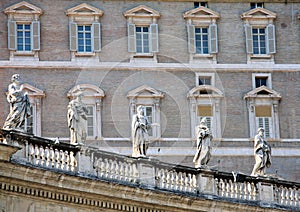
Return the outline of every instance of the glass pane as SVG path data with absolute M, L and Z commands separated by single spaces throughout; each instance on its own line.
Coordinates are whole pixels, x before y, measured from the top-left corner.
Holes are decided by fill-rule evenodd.
M 91 51 L 91 46 L 86 46 L 86 50 L 87 52 L 91 52 L 92 50 Z
M 22 31 L 18 31 L 17 34 L 18 37 L 23 37 L 23 32 Z
M 91 26 L 85 26 L 85 31 L 91 31 Z
M 22 38 L 18 38 L 17 41 L 18 44 L 22 44 L 23 43 L 23 39 Z
M 82 46 L 78 46 L 78 50 L 79 52 L 83 52 L 84 51 L 84 47 Z
M 148 27 L 143 27 L 143 32 L 148 32 L 149 31 Z
M 17 48 L 17 50 L 22 51 L 23 49 L 23 45 L 18 45 Z
M 200 33 L 200 28 L 195 28 L 195 33 Z
M 82 31 L 83 30 L 83 26 L 78 26 L 78 31 Z
M 208 28 L 202 28 L 202 33 L 207 33 L 208 32 Z
M 25 32 L 25 37 L 30 37 L 30 32 L 25 31 L 27 32 Z
M 86 45 L 91 45 L 91 40 L 89 39 L 86 40 Z
M 203 48 L 203 54 L 208 54 L 208 48 Z
M 266 33 L 265 32 L 265 30 L 266 29 L 263 28 L 259 29 L 259 32 L 262 34 Z
M 23 25 L 18 24 L 17 27 L 17 29 L 23 29 Z
M 141 32 L 141 27 L 136 27 L 136 32 Z
M 255 29 L 252 29 L 253 34 L 254 33 L 258 33 L 258 29 L 257 28 L 253 28 Z
M 91 33 L 86 33 L 86 38 L 91 38 Z
M 30 25 L 25 25 L 25 29 L 30 29 Z
M 30 44 L 31 40 L 30 38 L 26 38 L 25 41 L 26 44 Z
M 260 35 L 260 40 L 263 41 L 265 40 L 265 36 L 264 35 Z
M 30 51 L 31 49 L 30 45 L 26 45 L 25 48 L 26 51 Z

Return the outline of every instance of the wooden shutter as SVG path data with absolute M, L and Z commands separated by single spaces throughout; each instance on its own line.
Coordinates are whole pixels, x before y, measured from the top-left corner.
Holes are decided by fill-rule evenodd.
M 214 22 L 213 24 L 210 24 L 209 29 L 209 49 L 210 53 L 217 53 L 218 51 L 218 43 L 217 30 L 217 26 Z
M 246 42 L 246 49 L 247 53 L 252 54 L 253 54 L 253 47 L 252 32 L 252 26 L 248 25 L 250 24 L 245 24 L 247 25 L 244 25 L 245 30 Z
M 38 21 L 33 21 L 31 24 L 31 34 L 32 50 L 40 50 L 40 22 Z
M 198 116 L 204 117 L 213 116 L 213 109 L 212 105 L 198 105 Z
M 70 49 L 72 51 L 77 51 L 77 23 L 73 22 L 70 22 L 69 25 L 69 33 Z
M 136 39 L 135 35 L 136 33 L 135 28 L 136 30 L 135 25 L 136 24 L 128 24 L 128 52 L 136 52 Z
M 101 51 L 101 27 L 100 23 L 96 22 L 95 22 L 93 23 L 92 24 L 92 47 L 94 52 L 98 52 Z
M 16 50 L 17 46 L 17 40 L 16 31 L 17 25 L 15 21 L 8 21 L 8 49 L 11 50 Z
M 150 40 L 151 52 L 159 52 L 159 48 L 158 35 L 158 24 L 150 24 Z
M 195 26 L 193 25 L 189 25 L 191 24 L 187 25 L 188 39 L 188 45 L 189 53 L 196 53 L 195 37 Z
M 266 28 L 266 33 L 267 37 L 266 35 L 267 45 L 267 54 L 272 54 L 276 53 L 276 47 L 275 30 L 275 26 L 273 24 L 269 24 Z

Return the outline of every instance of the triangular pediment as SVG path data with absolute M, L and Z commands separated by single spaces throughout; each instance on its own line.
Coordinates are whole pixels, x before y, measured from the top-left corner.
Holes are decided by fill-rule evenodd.
M 23 1 L 6 8 L 4 12 L 7 14 L 12 13 L 21 13 L 38 14 L 42 14 L 42 9 L 39 8 L 34 5 L 31 4 L 25 1 Z
M 103 11 L 95 7 L 85 3 L 81 3 L 83 4 L 78 5 L 67 10 L 66 13 L 68 15 L 72 15 L 89 14 L 98 15 L 102 16 L 103 15 Z
M 266 18 L 270 19 L 268 18 L 275 19 L 276 17 L 276 13 L 270 11 L 264 8 L 262 8 L 258 7 L 260 8 L 255 8 L 248 11 L 242 14 L 241 17 L 242 19 L 247 18 Z
M 223 97 L 223 93 L 217 88 L 213 86 L 209 85 L 201 85 L 193 88 L 188 92 L 187 96 L 188 98 L 197 97 L 208 96 L 214 98 L 214 97 L 217 98 Z M 200 95 L 201 91 L 208 91 L 211 93 L 207 94 L 201 94 Z
M 45 97 L 45 92 L 29 84 L 25 83 L 23 85 L 22 83 L 23 89 L 23 91 L 28 93 L 30 97 L 31 96 L 36 96 Z
M 202 18 L 206 17 L 215 18 L 219 18 L 220 16 L 220 14 L 219 13 L 209 9 L 205 7 L 200 6 L 200 7 L 190 10 L 184 13 L 183 16 L 185 18 Z
M 272 98 L 281 99 L 281 97 L 280 93 L 276 92 L 276 91 L 269 88 L 265 86 L 261 86 L 257 88 L 256 88 L 249 92 L 244 96 L 245 100 L 247 98 Z
M 159 12 L 155 10 L 144 5 L 140 5 L 125 12 L 124 15 L 126 17 L 157 17 L 155 18 L 160 17 L 160 16 Z
M 80 84 L 75 86 L 71 89 L 70 89 L 67 95 L 69 98 L 72 97 L 77 96 L 75 95 L 79 92 L 82 92 L 84 97 L 88 97 L 103 98 L 105 95 L 103 90 L 97 86 L 96 85 L 86 84 Z
M 151 87 L 146 85 L 143 85 L 129 92 L 128 93 L 127 97 L 132 98 L 136 97 L 147 98 L 162 98 L 164 96 L 163 93 Z

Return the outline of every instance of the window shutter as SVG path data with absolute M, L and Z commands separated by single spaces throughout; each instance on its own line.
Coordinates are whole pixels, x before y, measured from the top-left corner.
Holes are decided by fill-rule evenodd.
M 218 43 L 217 30 L 217 26 L 214 22 L 213 24 L 210 24 L 209 29 L 209 45 L 210 53 L 217 53 L 218 51 Z
M 8 49 L 11 50 L 16 50 L 16 46 L 17 46 L 16 42 L 17 40 L 16 31 L 17 25 L 15 21 L 8 21 Z
M 275 26 L 273 24 L 269 24 L 266 28 L 266 33 L 267 37 L 266 39 L 268 43 L 267 44 L 267 54 L 272 54 L 276 53 L 276 47 L 275 30 Z
M 94 52 L 98 52 L 101 51 L 101 24 L 97 22 L 93 22 L 95 23 L 92 23 L 92 40 L 93 44 L 92 42 L 93 50 Z
M 153 52 L 159 52 L 158 34 L 158 24 L 150 24 L 150 34 L 151 50 Z
M 73 22 L 70 22 L 69 25 L 69 33 L 70 49 L 72 51 L 77 51 L 77 23 Z
M 245 27 L 246 42 L 246 49 L 247 53 L 252 54 L 253 54 L 253 48 L 252 33 L 252 26 L 251 26 L 247 24 L 243 26 Z
M 40 50 L 40 22 L 38 21 L 33 21 L 31 24 L 31 32 L 32 36 L 31 38 L 32 46 L 32 50 Z
M 135 28 L 135 24 L 128 24 L 128 52 L 136 52 L 136 39 L 135 35 L 136 33 Z
M 193 25 L 187 25 L 188 37 L 188 45 L 189 53 L 196 53 L 195 42 L 195 26 Z

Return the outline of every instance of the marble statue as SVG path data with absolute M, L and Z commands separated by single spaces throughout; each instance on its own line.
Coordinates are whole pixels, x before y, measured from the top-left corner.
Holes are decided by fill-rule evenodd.
M 82 101 L 82 95 L 84 95 L 80 92 L 78 92 L 75 99 L 69 102 L 68 109 L 68 126 L 70 130 L 70 143 L 75 145 L 80 144 L 84 144 L 86 139 L 87 134 L 86 130 L 87 122 L 87 115 L 88 111 L 86 106 Z
M 200 125 L 196 126 L 196 130 L 197 146 L 197 151 L 194 157 L 193 161 L 195 165 L 195 168 L 200 168 L 198 167 L 206 166 L 209 161 L 211 157 L 211 142 L 212 136 L 209 128 L 207 127 L 206 118 L 202 118 L 200 122 Z
M 142 106 L 138 106 L 137 109 L 137 113 L 133 115 L 132 120 L 132 136 L 133 148 L 132 157 L 146 157 L 146 152 L 148 148 L 149 143 L 149 139 L 148 130 L 151 126 L 147 118 L 144 113 L 144 107 Z
M 8 87 L 7 100 L 9 102 L 10 106 L 10 112 L 4 124 L 3 129 L 10 130 L 15 130 L 23 132 L 27 132 L 27 130 L 25 126 L 25 122 L 31 115 L 30 103 L 29 98 L 26 92 L 24 94 L 23 89 L 23 85 L 20 84 L 20 75 L 18 74 L 14 74 L 11 78 L 11 83 Z
M 264 176 L 266 172 L 266 168 L 270 167 L 271 165 L 271 148 L 269 144 L 264 139 L 264 129 L 262 128 L 258 128 L 258 134 L 255 136 L 254 141 L 254 150 L 255 164 L 252 171 L 251 176 Z

